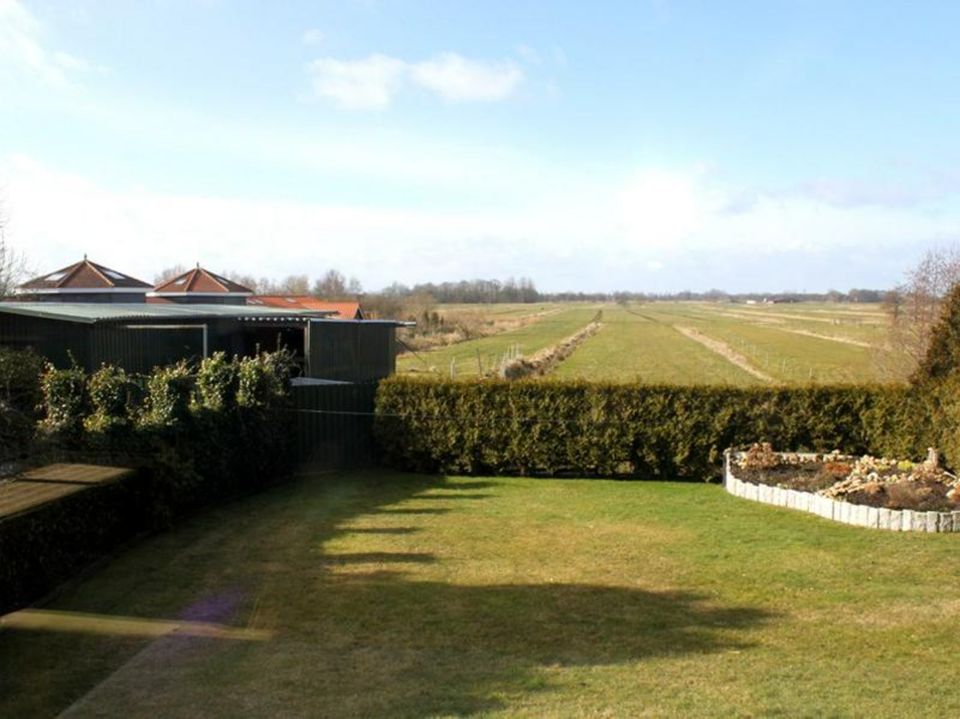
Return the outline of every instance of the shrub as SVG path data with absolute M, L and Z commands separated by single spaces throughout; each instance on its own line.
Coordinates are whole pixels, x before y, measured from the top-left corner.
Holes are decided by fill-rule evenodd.
M 89 398 L 87 390 L 85 370 L 75 365 L 65 369 L 58 369 L 48 363 L 41 378 L 41 384 L 43 399 L 44 417 L 40 424 L 40 431 L 50 437 L 63 440 L 70 445 L 82 439 L 83 421 L 89 411 Z
M 289 384 L 292 356 L 285 349 L 270 353 L 261 353 L 255 356 L 242 358 L 239 362 L 238 375 L 237 404 L 241 406 L 263 408 L 274 407 L 284 403 L 289 395 Z
M 84 419 L 84 429 L 95 437 L 98 442 L 111 441 L 130 425 L 129 409 L 131 389 L 131 382 L 123 368 L 104 365 L 90 376 L 87 385 L 92 412 Z
M 16 350 L 0 347 L 0 461 L 19 458 L 27 454 L 35 429 L 35 425 L 43 398 L 40 377 L 44 367 L 43 358 L 29 350 Z
M 705 478 L 717 473 L 724 448 L 770 441 L 775 447 L 823 452 L 839 448 L 851 453 L 901 451 L 903 456 L 922 456 L 930 439 L 920 429 L 929 422 L 925 419 L 894 423 L 913 402 L 910 387 L 880 385 L 778 388 L 688 387 L 635 384 L 435 381 L 395 377 L 381 383 L 377 396 L 376 435 L 386 461 L 397 468 L 431 472 L 662 478 Z
M 234 358 L 228 359 L 224 352 L 217 352 L 203 360 L 198 368 L 196 380 L 196 405 L 201 408 L 216 412 L 232 409 L 236 406 L 239 383 L 239 362 Z
M 195 378 L 186 362 L 182 361 L 168 367 L 155 368 L 147 380 L 147 391 L 143 411 L 140 417 L 141 424 L 148 428 L 161 428 L 172 429 L 181 427 L 189 421 L 189 413 Z

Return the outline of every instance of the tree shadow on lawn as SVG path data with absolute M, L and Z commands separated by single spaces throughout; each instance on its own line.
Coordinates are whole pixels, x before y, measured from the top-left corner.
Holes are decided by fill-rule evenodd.
M 707 653 L 749 647 L 748 631 L 774 617 L 759 608 L 716 606 L 689 592 L 653 592 L 639 588 L 546 583 L 473 585 L 417 580 L 413 572 L 438 561 L 431 553 L 397 551 L 338 553 L 319 549 L 326 540 L 352 531 L 346 524 L 361 516 L 425 513 L 424 522 L 439 512 L 389 506 L 438 488 L 455 489 L 440 479 L 383 474 L 304 482 L 216 510 L 167 534 L 144 541 L 62 594 L 49 608 L 65 612 L 209 622 L 267 630 L 272 636 L 259 642 L 176 635 L 157 638 L 17 630 L 0 630 L 0 716 L 52 715 L 86 696 L 76 707 L 80 715 L 122 713 L 134 716 L 194 716 L 201 705 L 209 715 L 384 716 L 462 715 L 503 708 L 506 696 L 549 689 L 542 670 L 547 667 L 622 664 L 658 656 Z M 364 571 L 368 562 L 392 568 Z

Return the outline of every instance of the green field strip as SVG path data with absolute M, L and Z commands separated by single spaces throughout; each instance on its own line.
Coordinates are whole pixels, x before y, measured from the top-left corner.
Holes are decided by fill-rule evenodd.
M 669 324 L 656 319 L 664 315 L 655 312 L 652 318 L 642 317 L 623 309 L 604 310 L 604 324 L 600 332 L 587 340 L 551 374 L 549 378 L 624 382 L 665 383 L 687 385 L 703 384 L 756 385 L 762 382 L 702 345 L 682 335 Z M 646 314 L 646 307 L 635 310 Z
M 551 346 L 572 335 L 587 324 L 597 315 L 598 306 L 581 306 L 550 314 L 522 328 L 474 340 L 462 342 L 427 352 L 401 355 L 397 362 L 397 372 L 402 373 L 407 372 L 428 373 L 449 378 L 453 367 L 453 376 L 458 378 L 478 376 L 482 367 L 484 372 L 496 368 L 505 354 L 516 348 L 524 356 L 528 357 L 541 350 Z
M 874 350 L 817 338 L 793 334 L 776 329 L 747 322 L 716 321 L 702 324 L 697 328 L 704 334 L 727 343 L 731 348 L 745 357 L 760 370 L 785 383 L 824 383 L 873 381 L 881 379 L 874 361 Z
M 760 310 L 745 311 L 721 305 L 709 308 L 703 315 L 704 318 L 714 317 L 720 320 L 730 320 L 748 322 L 768 327 L 789 330 L 801 330 L 807 332 L 881 346 L 884 342 L 887 335 L 887 324 L 868 323 L 825 314 L 824 319 L 836 320 L 827 322 L 810 320 L 799 317 L 772 316 Z
M 439 305 L 435 310 L 441 315 L 447 318 L 455 318 L 461 315 L 481 314 L 490 319 L 517 319 L 546 312 L 554 312 L 570 308 L 570 306 L 557 303 L 506 303 L 502 304 L 481 305 L 473 304 L 449 304 Z

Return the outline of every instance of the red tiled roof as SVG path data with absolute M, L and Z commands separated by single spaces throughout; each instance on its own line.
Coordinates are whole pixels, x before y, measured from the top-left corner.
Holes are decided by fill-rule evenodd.
M 247 304 L 267 307 L 307 310 L 332 311 L 337 313 L 331 319 L 364 319 L 362 310 L 358 302 L 333 302 L 306 295 L 255 295 L 247 299 Z
M 252 290 L 228 279 L 198 266 L 197 267 L 154 287 L 153 292 L 157 295 L 209 294 L 252 294 Z
M 84 257 L 83 260 L 56 271 L 33 279 L 19 286 L 19 290 L 47 292 L 68 292 L 78 290 L 97 290 L 108 291 L 120 289 L 133 290 L 141 289 L 145 291 L 151 288 L 149 284 L 125 274 L 93 262 Z

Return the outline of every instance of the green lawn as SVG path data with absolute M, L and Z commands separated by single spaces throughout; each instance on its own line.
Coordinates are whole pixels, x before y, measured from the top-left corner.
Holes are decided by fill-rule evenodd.
M 555 313 L 548 314 L 536 321 L 519 329 L 456 344 L 414 355 L 409 353 L 398 357 L 397 372 L 428 372 L 446 377 L 451 376 L 451 366 L 455 377 L 476 377 L 481 367 L 486 371 L 497 368 L 504 355 L 516 347 L 523 356 L 530 356 L 542 349 L 549 347 L 574 334 L 592 320 L 600 306 L 585 306 L 581 304 L 570 306 Z
M 318 475 L 211 512 L 175 530 L 139 543 L 68 588 L 42 611 L 7 617 L 0 635 L 0 716 L 136 717 L 337 716 L 355 717 L 492 716 L 562 717 L 705 716 L 957 716 L 960 712 L 955 623 L 960 597 L 958 536 L 891 534 L 839 525 L 808 515 L 735 499 L 713 485 L 601 481 L 453 478 L 442 480 L 383 472 L 359 475 Z M 178 633 L 153 637 L 165 620 L 181 623 Z

